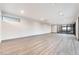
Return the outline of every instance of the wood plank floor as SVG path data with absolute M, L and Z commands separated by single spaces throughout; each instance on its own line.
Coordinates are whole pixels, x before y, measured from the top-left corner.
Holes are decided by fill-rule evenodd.
M 79 42 L 77 41 L 75 36 L 73 35 L 68 34 L 67 36 L 67 34 L 63 34 L 49 33 L 50 34 L 45 34 L 36 36 L 28 37 L 17 39 L 12 40 L 4 41 L 1 43 L 0 44 L 0 55 L 78 55 L 79 53 Z

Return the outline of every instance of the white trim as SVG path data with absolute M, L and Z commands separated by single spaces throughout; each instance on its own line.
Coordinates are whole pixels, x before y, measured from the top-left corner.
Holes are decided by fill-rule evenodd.
M 76 36 L 78 41 L 79 37 L 79 27 L 78 29 L 79 25 L 78 27 L 79 22 L 78 19 L 79 21 L 79 17 L 76 21 Z
M 34 34 L 26 36 L 23 36 L 12 38 L 1 40 L 4 41 L 8 40 L 17 39 L 26 37 L 37 36 L 47 34 L 49 33 L 42 33 L 40 34 Z

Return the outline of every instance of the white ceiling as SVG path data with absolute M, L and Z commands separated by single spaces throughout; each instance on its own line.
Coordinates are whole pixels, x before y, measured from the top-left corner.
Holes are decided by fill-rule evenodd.
M 37 20 L 47 22 L 53 24 L 65 24 L 74 23 L 76 20 L 78 16 L 79 12 L 79 4 L 75 3 L 77 4 L 71 3 L 51 3 L 53 4 L 49 3 L 9 3 L 11 4 L 7 3 L 3 4 L 0 3 L 0 7 L 2 11 L 8 12 L 13 14 L 25 17 L 27 17 Z M 24 10 L 24 14 L 19 13 L 21 12 L 19 11 Z M 42 18 L 45 20 L 40 20 Z

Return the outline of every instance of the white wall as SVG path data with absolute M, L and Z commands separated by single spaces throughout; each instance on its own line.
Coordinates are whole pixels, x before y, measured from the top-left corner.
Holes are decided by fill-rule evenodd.
M 79 18 L 78 20 L 78 41 L 79 39 Z
M 78 20 L 78 41 L 79 39 L 79 18 Z
M 76 22 L 76 36 L 78 40 L 79 38 L 79 19 L 77 19 Z
M 0 13 L 0 43 L 1 41 L 1 11 Z
M 3 21 L 2 24 L 2 40 L 11 39 L 13 38 L 26 37 L 28 36 L 41 34 L 48 33 L 51 31 L 50 25 L 42 23 L 36 22 L 38 21 L 33 21 L 26 19 L 21 19 L 21 22 L 13 22 Z M 7 20 L 7 19 L 6 18 L 6 20 Z
M 51 32 L 53 32 L 57 33 L 57 25 L 52 25 L 51 30 Z

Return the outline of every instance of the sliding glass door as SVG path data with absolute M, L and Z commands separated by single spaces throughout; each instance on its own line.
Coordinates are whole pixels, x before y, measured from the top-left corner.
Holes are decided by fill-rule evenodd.
M 58 25 L 58 33 L 62 33 L 73 34 L 74 32 L 75 26 L 74 28 L 73 24 L 67 24 L 65 25 Z

